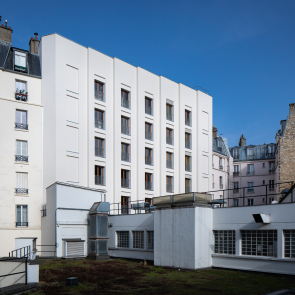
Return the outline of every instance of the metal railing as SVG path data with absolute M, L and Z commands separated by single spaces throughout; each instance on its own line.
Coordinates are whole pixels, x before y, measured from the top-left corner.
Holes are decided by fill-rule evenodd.
M 130 128 L 127 126 L 122 125 L 121 128 L 121 133 L 126 135 L 130 135 Z
M 219 184 L 219 188 L 222 189 L 223 189 L 223 184 Z
M 216 187 L 215 186 L 215 183 L 212 183 L 212 188 Z
M 273 169 L 269 169 L 269 174 L 274 174 L 275 172 L 275 170 Z
M 28 94 L 20 93 L 15 93 L 15 98 L 16 100 L 27 101 L 28 99 Z
M 166 143 L 172 145 L 173 145 L 173 138 L 168 136 L 166 138 Z
M 47 216 L 47 212 L 46 205 L 44 205 L 42 210 L 41 211 L 41 217 L 43 217 Z
M 152 187 L 152 182 L 147 182 L 146 180 L 145 185 L 145 190 L 152 190 L 153 186 Z
M 233 172 L 233 176 L 239 176 L 239 171 L 235 172 Z
M 166 119 L 170 121 L 173 121 L 173 114 L 169 112 L 166 112 Z
M 95 148 L 95 156 L 104 157 L 105 157 L 105 149 L 101 148 Z
M 15 125 L 15 129 L 29 130 L 28 129 L 28 124 L 18 123 L 16 121 Z
M 95 91 L 95 99 L 102 101 L 104 101 L 104 93 L 102 92 Z
M 146 131 L 145 132 L 145 139 L 149 140 L 153 140 L 152 137 L 152 132 Z
M 151 115 L 152 115 L 152 107 L 146 106 L 145 107 L 145 113 Z
M 217 147 L 217 150 L 221 152 L 222 151 L 222 147 Z
M 247 176 L 255 175 L 255 171 L 254 170 L 252 171 L 247 171 Z
M 28 189 L 26 188 L 15 188 L 15 193 L 18 194 L 28 194 Z
M 187 140 L 185 142 L 185 148 L 190 149 L 191 149 L 191 142 Z
M 254 188 L 252 187 L 248 187 L 247 190 L 248 193 L 254 193 Z
M 104 185 L 104 177 L 97 175 L 95 175 L 95 184 L 98 185 Z
M 148 156 L 146 156 L 145 159 L 145 164 L 148 165 L 153 165 L 152 157 Z
M 268 152 L 265 154 L 269 157 L 274 157 L 275 155 L 275 153 L 273 152 Z
M 26 258 L 30 258 L 31 254 L 31 246 L 26 246 L 15 250 L 13 250 L 10 252 L 9 253 L 9 257 L 23 258 L 28 257 Z
M 56 245 L 37 245 L 37 247 L 42 247 L 41 249 L 45 249 L 43 247 L 54 247 L 53 249 L 55 250 L 36 250 L 36 253 L 54 253 L 53 259 L 55 256 L 56 258 Z M 38 257 L 40 257 L 39 254 Z
M 191 167 L 190 163 L 186 163 L 185 166 L 185 171 L 190 172 L 191 172 Z
M 105 129 L 105 124 L 104 120 L 100 120 L 96 119 L 95 122 L 95 128 L 104 129 Z
M 223 170 L 223 166 L 221 165 L 219 165 L 219 170 Z
M 121 160 L 124 161 L 129 162 L 130 161 L 129 154 L 130 153 L 122 152 L 121 153 Z
M 123 179 L 122 177 L 121 182 L 121 187 L 124 188 L 130 188 L 129 183 L 129 179 Z
M 28 227 L 29 223 L 27 222 L 16 222 L 16 227 Z
M 121 101 L 121 106 L 125 108 L 129 108 L 127 109 L 131 108 L 129 107 L 130 103 L 129 105 L 129 100 L 123 99 Z
M 239 192 L 239 188 L 234 188 L 233 191 L 233 193 L 238 193 Z
M 133 214 L 137 214 L 152 213 L 155 209 L 155 208 L 151 203 L 146 201 L 147 200 L 138 200 L 134 201 L 130 201 L 123 203 L 122 202 L 118 203 L 111 203 L 110 206 L 110 210 L 109 215 L 118 215 Z
M 185 189 L 185 193 L 187 193 L 191 192 L 191 187 L 186 186 Z
M 24 162 L 28 162 L 28 156 L 20 155 L 15 155 L 15 161 Z
M 173 192 L 173 186 L 169 184 L 166 184 L 166 192 Z
M 199 86 L 195 86 L 194 89 L 197 90 L 201 91 L 207 94 L 209 93 L 209 91 Z
M 171 169 L 173 169 L 173 162 L 172 161 L 168 161 L 167 159 L 166 164 L 166 168 Z

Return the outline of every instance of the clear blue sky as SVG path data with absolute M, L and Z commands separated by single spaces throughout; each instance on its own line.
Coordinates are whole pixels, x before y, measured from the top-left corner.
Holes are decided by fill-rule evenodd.
M 21 1 L 1 1 L 0 13 L 3 23 L 6 18 L 13 31 L 13 46 L 28 49 L 29 38 L 37 31 L 40 36 L 52 33 L 58 33 L 85 46 L 89 46 L 110 56 L 115 56 L 135 66 L 140 66 L 154 73 L 191 87 L 200 86 L 209 90 L 209 94 L 213 96 L 213 122 L 221 133 L 229 139 L 229 146 L 237 145 L 239 137 L 243 132 L 248 144 L 261 144 L 275 141 L 275 135 L 281 119 L 286 119 L 290 103 L 295 102 L 295 0 L 236 0 L 230 1 L 220 0 L 186 1 L 142 0 L 130 1 L 126 0 L 90 1 L 63 0 Z

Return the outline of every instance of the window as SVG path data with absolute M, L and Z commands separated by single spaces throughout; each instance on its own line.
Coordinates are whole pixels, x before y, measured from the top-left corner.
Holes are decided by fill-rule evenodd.
M 121 173 L 121 187 L 124 188 L 130 188 L 130 171 L 128 170 L 123 170 L 122 168 Z
M 149 140 L 153 140 L 153 132 L 152 134 L 153 127 L 152 129 L 153 125 L 149 123 L 145 123 L 145 139 Z
M 102 101 L 104 101 L 104 84 L 100 82 L 96 81 L 94 82 L 95 92 L 95 99 Z
M 153 174 L 149 173 L 145 173 L 145 189 L 148 190 L 153 190 L 153 181 L 152 183 L 153 178 Z
M 274 156 L 274 146 L 272 145 L 270 146 L 268 146 L 268 156 Z
M 234 182 L 234 188 L 233 192 L 236 193 L 240 192 L 239 191 L 239 182 Z
M 295 258 L 295 230 L 284 230 L 284 257 L 287 258 Z
M 16 186 L 15 193 L 18 194 L 28 194 L 28 173 L 17 172 L 16 175 Z
M 138 249 L 144 249 L 144 231 L 132 231 L 133 237 L 133 248 Z
M 247 184 L 248 188 L 247 189 L 248 193 L 253 193 L 254 191 L 254 182 L 248 182 Z
M 16 115 L 15 128 L 18 129 L 28 130 L 27 117 L 27 111 L 20 110 L 16 110 Z
M 28 226 L 28 206 L 26 205 L 17 205 L 16 208 L 16 225 L 17 227 L 22 226 Z
M 234 199 L 234 207 L 238 207 L 239 205 L 239 199 Z
M 153 165 L 152 151 L 153 150 L 149 148 L 145 148 L 145 164 L 148 165 Z
M 129 201 L 130 201 L 129 197 L 123 196 L 121 196 L 121 214 L 128 214 L 129 212 Z M 129 243 L 128 244 L 129 246 Z
M 262 168 L 265 168 L 265 163 L 262 163 Z
M 185 148 L 190 149 L 191 149 L 191 134 L 189 133 L 185 133 Z
M 27 101 L 28 95 L 27 90 L 27 86 L 26 82 L 20 81 L 16 81 L 15 84 L 16 91 L 15 92 L 15 99 L 18 100 L 23 101 Z
M 104 118 L 104 111 L 103 111 L 96 109 L 95 110 L 95 115 L 94 113 L 95 117 L 95 127 L 101 129 L 105 129 Z
M 269 180 L 269 191 L 273 191 L 274 189 L 274 180 Z
M 185 193 L 187 193 L 191 192 L 191 179 L 187 178 L 185 178 Z
M 15 161 L 28 162 L 28 146 L 27 141 L 21 141 L 17 140 L 16 143 L 16 150 Z
M 154 248 L 154 231 L 147 231 L 147 249 L 149 250 L 153 250 Z
M 150 115 L 154 114 L 152 112 L 152 99 L 145 97 L 145 113 Z
M 95 156 L 101 157 L 105 157 L 105 140 L 100 138 L 95 138 Z
M 265 185 L 265 180 L 263 180 L 262 184 Z
M 215 185 L 214 180 L 214 174 L 212 174 L 212 187 L 213 189 Z
M 122 89 L 121 90 L 121 105 L 122 107 L 130 109 L 130 93 Z
M 234 165 L 234 169 L 233 176 L 239 176 L 239 165 Z
M 255 175 L 254 166 L 254 164 L 248 164 L 247 167 L 247 174 L 248 176 Z
M 173 105 L 167 104 L 166 105 L 166 119 L 170 121 L 173 121 Z
M 247 148 L 247 156 L 254 156 L 254 152 L 253 148 Z
M 117 233 L 117 247 L 122 248 L 129 248 L 129 231 L 119 231 L 115 232 Z
M 191 172 L 191 157 L 189 156 L 185 156 L 185 171 Z
M 105 183 L 105 178 L 104 180 L 105 172 L 105 168 L 101 166 L 95 166 L 95 184 L 98 185 L 104 185 Z
M 173 165 L 173 153 L 167 152 L 166 153 L 166 168 L 172 169 L 174 168 Z
M 225 231 L 220 230 L 218 231 L 214 231 L 214 245 L 215 253 L 222 254 L 235 254 L 235 231 L 233 230 L 223 230 Z
M 234 149 L 233 152 L 233 158 L 235 159 L 239 159 L 239 150 L 238 149 Z
M 17 71 L 25 72 L 27 71 L 26 54 L 27 53 L 15 51 L 14 62 L 14 70 L 19 70 Z
M 168 128 L 166 128 L 166 143 L 172 145 L 173 145 L 173 130 Z
M 223 178 L 221 175 L 219 178 L 219 184 L 221 190 L 223 187 Z
M 191 112 L 187 110 L 185 110 L 185 125 L 190 126 L 191 126 Z
M 269 200 L 269 204 L 272 204 L 273 200 L 274 202 L 274 197 L 270 197 Z
M 121 160 L 124 161 L 129 162 L 130 160 L 130 145 L 125 143 L 121 143 Z
M 166 176 L 166 192 L 173 192 L 173 177 L 171 176 Z
M 219 169 L 222 170 L 223 170 L 223 162 L 222 158 L 219 158 Z
M 123 117 L 122 115 L 121 120 L 121 133 L 126 135 L 130 135 L 130 119 L 126 117 Z
M 248 206 L 253 206 L 254 204 L 254 199 L 248 199 Z
M 277 257 L 277 230 L 241 230 L 242 238 L 242 255 L 261 256 Z
M 275 170 L 275 162 L 269 162 L 269 174 L 274 174 Z

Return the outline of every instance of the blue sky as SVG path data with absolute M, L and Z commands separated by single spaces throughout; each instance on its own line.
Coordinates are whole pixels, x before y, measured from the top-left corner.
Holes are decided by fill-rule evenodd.
M 280 120 L 288 118 L 289 103 L 295 102 L 295 0 L 240 0 L 228 1 L 224 0 L 182 1 L 165 0 L 107 1 L 74 0 L 68 1 L 35 1 L 31 0 L 21 1 L 1 1 L 2 24 L 6 18 L 13 31 L 13 46 L 28 49 L 29 38 L 37 31 L 40 36 L 52 33 L 58 33 L 85 46 L 89 46 L 110 56 L 115 56 L 133 65 L 142 67 L 154 73 L 191 87 L 200 86 L 208 90 L 213 97 L 213 124 L 217 126 L 219 133 L 228 138 L 229 146 L 237 145 L 239 137 L 243 133 L 247 140 L 247 144 L 261 144 L 275 141 L 275 134 L 279 127 Z

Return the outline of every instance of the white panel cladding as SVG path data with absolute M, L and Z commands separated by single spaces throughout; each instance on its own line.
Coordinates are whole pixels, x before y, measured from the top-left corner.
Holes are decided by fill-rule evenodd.
M 79 152 L 79 129 L 71 126 L 67 126 L 66 134 L 67 140 L 67 144 L 66 149 L 68 152 L 72 152 L 77 153 Z
M 67 181 L 72 182 L 79 182 L 79 176 L 78 172 L 79 166 L 79 158 L 75 157 L 67 156 L 66 161 L 67 159 Z
M 78 123 L 79 123 L 79 113 L 78 111 L 79 101 L 77 98 L 67 95 L 67 106 L 66 110 L 67 114 L 66 120 L 71 122 Z
M 207 134 L 203 132 L 202 133 L 201 147 L 203 153 L 204 152 L 208 153 L 209 151 L 209 138 L 208 134 Z
M 209 172 L 209 157 L 206 155 L 202 155 L 202 169 L 203 173 L 208 174 Z
M 67 65 L 66 73 L 67 77 L 66 88 L 67 90 L 72 92 L 77 93 L 79 92 L 79 70 L 73 66 Z
M 209 131 L 209 116 L 208 112 L 202 110 L 201 116 L 201 120 L 203 124 L 203 129 Z

